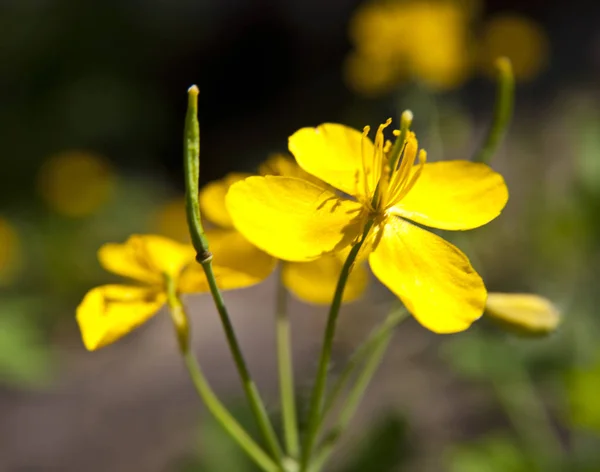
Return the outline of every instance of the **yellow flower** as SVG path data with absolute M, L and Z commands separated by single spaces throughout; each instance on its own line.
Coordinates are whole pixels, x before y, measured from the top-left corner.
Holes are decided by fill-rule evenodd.
M 51 208 L 58 213 L 70 217 L 82 217 L 92 214 L 108 201 L 114 190 L 115 184 L 114 172 L 108 162 L 103 158 L 94 154 L 76 151 L 71 151 L 52 156 L 42 167 L 38 176 L 38 186 L 40 194 Z
M 533 294 L 515 293 L 489 293 L 486 304 L 486 314 L 491 318 L 520 333 L 537 335 L 550 333 L 556 329 L 560 322 L 560 314 L 555 306 L 547 299 L 538 295 Z
M 389 120 L 377 130 L 374 144 L 368 137 L 368 126 L 363 133 L 340 124 L 324 124 L 316 128 L 302 128 L 289 138 L 289 148 L 302 169 L 334 187 L 337 192 L 297 178 L 272 176 L 248 178 L 233 185 L 227 195 L 227 207 L 236 227 L 249 241 L 278 258 L 297 262 L 314 260 L 326 254 L 346 249 L 360 238 L 368 221 L 374 222 L 364 247 L 374 274 L 400 299 L 421 324 L 435 332 L 448 333 L 464 330 L 483 313 L 486 297 L 484 284 L 464 254 L 450 243 L 412 223 L 447 230 L 465 230 L 482 226 L 496 217 L 508 201 L 508 193 L 503 178 L 486 165 L 462 161 L 426 163 L 425 151 L 419 151 L 415 135 L 409 132 L 403 151 L 397 160 L 391 151 L 398 149 L 384 140 L 383 129 L 390 124 Z M 418 154 L 420 163 L 413 166 Z M 392 169 L 390 159 L 396 163 Z
M 195 251 L 191 245 L 182 244 L 161 236 L 151 235 L 133 235 L 123 244 L 108 243 L 101 247 L 98 253 L 99 262 L 106 270 L 135 281 L 137 285 L 106 285 L 94 288 L 87 293 L 77 309 L 76 316 L 81 332 L 84 344 L 88 350 L 94 350 L 116 341 L 156 314 L 165 303 L 167 296 L 167 279 L 173 280 L 179 293 L 209 292 L 208 283 L 200 265 L 195 262 Z M 255 258 L 252 265 L 246 265 L 247 253 L 232 241 L 229 235 L 210 231 L 206 233 L 210 241 L 215 275 L 221 289 L 241 288 L 263 281 L 273 269 L 270 256 Z
M 359 9 L 351 20 L 350 35 L 356 49 L 349 55 L 346 65 L 346 79 L 350 86 L 361 94 L 376 95 L 390 91 L 397 84 L 411 78 L 415 78 L 436 89 L 445 89 L 457 87 L 467 78 L 471 64 L 471 46 L 469 35 L 469 24 L 472 8 L 457 0 L 431 0 L 427 1 L 408 0 L 404 1 L 370 3 Z
M 325 256 L 311 262 L 284 262 L 281 267 L 282 275 L 282 281 L 286 288 L 299 299 L 309 303 L 322 304 L 330 303 L 336 286 L 338 277 L 344 261 L 338 254 Z M 232 185 L 247 178 L 248 174 L 231 173 L 223 179 L 208 184 L 200 192 L 200 205 L 202 214 L 207 220 L 220 227 L 224 234 L 230 234 L 231 242 L 241 248 L 246 247 L 249 254 L 246 264 L 253 265 L 252 254 L 263 257 L 270 257 L 242 236 L 234 227 L 225 204 L 225 196 Z M 259 172 L 264 175 L 282 175 L 299 179 L 323 186 L 324 184 L 316 178 L 302 170 L 294 161 L 282 155 L 273 155 L 259 167 Z M 365 291 L 368 281 L 368 274 L 363 267 L 357 267 L 356 271 L 350 277 L 343 301 L 350 302 L 360 297 Z M 276 258 L 271 258 L 274 264 Z

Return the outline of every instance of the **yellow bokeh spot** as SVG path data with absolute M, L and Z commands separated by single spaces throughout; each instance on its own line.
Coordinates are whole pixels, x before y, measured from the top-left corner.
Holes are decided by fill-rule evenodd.
M 40 170 L 38 177 L 38 188 L 41 195 L 51 209 L 62 215 L 70 217 L 83 217 L 92 214 L 108 201 L 113 192 L 115 185 L 115 176 L 109 163 L 101 156 L 79 151 L 71 151 L 55 155 L 48 159 Z
M 5 285 L 12 282 L 21 262 L 21 250 L 19 238 L 15 228 L 6 220 L 0 217 L 0 285 Z
M 167 237 L 182 242 L 190 242 L 189 228 L 188 229 L 184 197 L 180 197 L 171 200 L 165 203 L 158 208 L 153 218 L 152 224 L 154 232 Z
M 522 16 L 511 14 L 504 14 L 491 19 L 486 26 L 480 44 L 480 64 L 484 71 L 491 75 L 496 75 L 494 61 L 499 57 L 503 56 L 508 57 L 511 61 L 515 78 L 522 81 L 532 80 L 543 70 L 548 63 L 549 57 L 549 41 L 542 27 L 534 21 Z
M 432 0 L 428 1 L 407 0 L 398 2 L 372 3 L 358 9 L 350 24 L 350 37 L 356 49 L 348 56 L 345 67 L 345 77 L 349 86 L 358 92 L 367 95 L 374 95 L 388 92 L 400 83 L 411 78 L 421 81 L 433 89 L 446 89 L 460 86 L 468 77 L 471 69 L 472 47 L 469 28 L 471 19 L 476 8 L 476 2 L 453 0 Z

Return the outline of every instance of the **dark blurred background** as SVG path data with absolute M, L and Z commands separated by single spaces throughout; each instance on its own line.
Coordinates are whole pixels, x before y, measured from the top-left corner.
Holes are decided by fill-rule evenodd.
M 522 416 L 531 436 L 551 437 L 539 450 L 550 449 L 556 440 L 566 459 L 558 470 L 599 471 L 600 365 L 597 279 L 600 274 L 600 81 L 600 5 L 595 2 L 448 0 L 466 13 L 464 55 L 470 62 L 459 82 L 439 87 L 414 70 L 379 90 L 349 76 L 348 59 L 359 46 L 351 26 L 367 3 L 354 0 L 123 0 L 119 1 L 3 0 L 0 7 L 0 142 L 3 166 L 0 184 L 0 471 L 157 471 L 252 470 L 203 414 L 180 365 L 168 320 L 157 319 L 118 344 L 92 354 L 83 350 L 73 316 L 84 291 L 109 279 L 96 262 L 96 250 L 103 242 L 124 240 L 129 234 L 151 232 L 186 239 L 182 208 L 182 132 L 188 86 L 200 86 L 201 184 L 240 170 L 251 172 L 272 152 L 286 152 L 287 137 L 299 128 L 333 120 L 354 126 L 375 125 L 409 107 L 415 114 L 415 130 L 432 159 L 471 158 L 491 119 L 495 91 L 489 65 L 498 51 L 512 58 L 517 72 L 517 100 L 513 124 L 493 164 L 506 178 L 512 198 L 502 218 L 481 230 L 453 236 L 484 276 L 490 291 L 538 292 L 552 300 L 563 311 L 563 326 L 546 340 L 513 338 L 483 324 L 460 336 L 437 337 L 409 321 L 403 327 L 332 470 L 524 471 L 539 463 L 540 452 L 525 443 L 513 418 Z M 261 286 L 227 295 L 252 366 L 277 416 L 270 305 L 275 284 L 271 279 Z M 209 300 L 198 295 L 189 302 L 203 316 L 196 324 L 198 348 L 217 389 L 244 413 L 238 385 Z M 294 302 L 299 390 L 310 387 L 325 310 Z M 365 332 L 389 307 L 389 295 L 374 283 L 365 300 L 348 307 L 341 325 L 338 356 L 340 363 Z M 440 45 L 418 39 L 431 24 L 414 20 L 402 38 L 416 54 L 426 55 Z M 387 446 L 382 450 L 365 446 L 361 458 L 352 459 L 352 442 L 371 443 Z M 517 385 L 510 393 L 496 387 L 507 377 Z

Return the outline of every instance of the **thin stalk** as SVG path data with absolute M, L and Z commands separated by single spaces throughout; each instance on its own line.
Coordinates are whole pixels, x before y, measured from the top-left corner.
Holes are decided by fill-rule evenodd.
M 222 426 L 229 434 L 255 462 L 262 469 L 267 472 L 280 472 L 281 468 L 260 448 L 242 427 L 226 409 L 212 390 L 206 380 L 202 372 L 198 363 L 190 351 L 183 354 L 184 360 L 191 379 L 199 395 L 208 409 Z
M 188 105 L 185 122 L 184 133 L 184 162 L 186 197 L 186 214 L 192 242 L 197 254 L 196 259 L 202 266 L 208 282 L 211 294 L 221 320 L 232 355 L 246 396 L 259 428 L 274 458 L 281 464 L 283 458 L 283 454 L 274 430 L 270 422 L 263 403 L 255 384 L 252 379 L 243 356 L 221 293 L 217 285 L 212 265 L 212 254 L 201 223 L 199 203 L 200 136 L 199 123 L 197 117 L 198 87 L 192 86 L 188 91 Z
M 317 472 L 321 470 L 331 454 L 342 432 L 347 428 L 356 412 L 361 400 L 364 396 L 365 392 L 382 360 L 393 334 L 393 330 L 386 330 L 377 340 L 365 362 L 364 367 L 355 384 L 352 388 L 343 406 L 338 420 L 330 433 L 325 440 L 323 445 L 309 468 L 309 472 Z
M 493 120 L 485 140 L 481 147 L 474 156 L 473 161 L 488 164 L 493 156 L 497 148 L 505 133 L 512 116 L 514 104 L 514 78 L 511 63 L 509 59 L 504 56 L 496 60 L 496 68 L 498 72 L 498 82 Z
M 229 412 L 217 397 L 207 381 L 197 361 L 189 348 L 189 340 L 188 317 L 182 304 L 176 293 L 173 281 L 168 279 L 168 302 L 178 338 L 179 344 L 183 359 L 193 384 L 199 396 L 209 411 L 233 439 L 264 472 L 279 472 L 282 470 L 248 434 Z
M 344 290 L 354 262 L 374 223 L 373 220 L 369 220 L 366 225 L 362 236 L 359 242 L 353 246 L 342 268 L 330 308 L 323 340 L 323 344 L 318 364 L 318 368 L 309 408 L 307 430 L 304 438 L 301 462 L 301 471 L 306 470 L 312 457 L 313 449 L 318 436 L 318 430 L 321 422 L 323 402 L 326 387 L 328 371 L 338 316 L 342 301 Z
M 287 454 L 294 458 L 298 458 L 300 447 L 298 432 L 297 416 L 295 400 L 295 394 L 293 372 L 293 365 L 291 345 L 290 322 L 287 310 L 287 293 L 280 277 L 277 290 L 276 323 L 276 332 L 277 354 L 280 392 L 282 409 L 282 418 L 285 442 Z
M 389 313 L 385 320 L 371 332 L 367 339 L 354 351 L 333 386 L 325 401 L 322 418 L 325 418 L 334 405 L 356 369 L 374 349 L 379 343 L 382 337 L 386 335 L 407 318 L 408 313 L 404 306 Z
M 255 383 L 252 379 L 243 356 L 242 352 L 221 293 L 217 285 L 212 266 L 212 260 L 208 260 L 201 264 L 206 275 L 212 297 L 222 323 L 228 344 L 240 377 L 244 391 L 260 430 L 274 458 L 280 463 L 283 459 L 283 454 L 279 442 L 269 418 Z

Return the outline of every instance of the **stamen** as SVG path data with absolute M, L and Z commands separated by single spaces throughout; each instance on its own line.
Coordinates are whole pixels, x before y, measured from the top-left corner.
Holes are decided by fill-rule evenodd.
M 422 172 L 427 159 L 427 154 L 425 150 L 420 150 L 419 155 L 419 166 L 413 175 L 410 180 L 399 193 L 397 197 L 391 200 L 389 206 L 393 206 L 400 202 L 409 192 L 413 188 L 420 176 Z
M 371 127 L 366 125 L 363 129 L 363 134 L 360 143 L 360 153 L 362 160 L 363 176 L 362 183 L 363 187 L 363 191 L 367 200 L 369 200 L 371 193 L 369 187 L 368 176 L 371 171 L 370 166 L 367 165 L 367 155 L 366 144 L 369 137 L 369 131 L 371 131 Z M 357 188 L 360 184 L 360 182 L 357 182 Z M 360 179 L 360 173 L 357 178 Z
M 383 133 L 385 128 L 389 126 L 392 122 L 391 118 L 388 118 L 385 123 L 380 125 L 376 134 L 373 158 L 373 174 L 372 187 L 378 194 L 374 203 L 376 208 L 380 206 L 380 202 L 384 201 L 385 195 L 387 192 L 387 186 L 390 176 L 390 172 L 386 163 L 385 139 Z
M 389 201 L 396 200 L 398 194 L 401 193 L 409 176 L 417 156 L 417 149 L 418 145 L 414 133 L 409 132 L 400 157 L 399 162 L 398 170 L 395 172 L 393 181 L 390 185 L 391 190 L 392 189 Z

